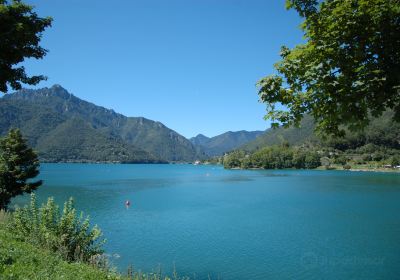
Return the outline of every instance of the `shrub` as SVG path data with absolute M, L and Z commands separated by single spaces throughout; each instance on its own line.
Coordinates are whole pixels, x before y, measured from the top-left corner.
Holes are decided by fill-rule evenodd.
M 359 165 L 367 163 L 361 158 L 359 157 L 355 157 L 357 158 L 353 158 L 353 161 L 354 163 Z
M 49 198 L 46 203 L 39 208 L 37 207 L 35 194 L 31 194 L 31 198 L 30 205 L 20 208 L 15 211 L 11 229 L 16 235 L 25 240 L 60 254 L 66 261 L 78 261 L 94 263 L 98 266 L 105 266 L 102 256 L 103 252 L 102 246 L 106 240 L 101 238 L 102 234 L 100 229 L 96 226 L 90 229 L 90 224 L 89 217 L 83 218 L 83 212 L 78 217 L 72 197 L 65 204 L 61 213 L 58 207 L 55 203 L 53 198 Z
M 341 155 L 339 156 L 334 159 L 334 163 L 337 164 L 344 165 L 346 164 L 348 159 L 345 156 Z
M 306 157 L 305 160 L 305 168 L 309 169 L 313 169 L 319 167 L 321 164 L 321 160 L 319 156 L 316 152 L 309 152 Z
M 346 170 L 350 170 L 351 168 L 352 167 L 348 164 L 344 164 L 346 165 L 343 165 L 343 169 Z
M 372 157 L 371 154 L 363 154 L 362 156 L 362 160 L 366 162 L 372 161 Z
M 373 154 L 372 155 L 372 159 L 375 161 L 380 161 L 384 159 L 385 157 L 384 153 L 380 151 L 378 151 Z
M 321 165 L 328 169 L 330 167 L 331 163 L 331 162 L 330 158 L 326 157 L 321 157 L 323 158 L 320 158 Z
M 393 167 L 394 166 L 400 165 L 400 155 L 395 155 L 391 157 L 390 159 L 390 163 Z

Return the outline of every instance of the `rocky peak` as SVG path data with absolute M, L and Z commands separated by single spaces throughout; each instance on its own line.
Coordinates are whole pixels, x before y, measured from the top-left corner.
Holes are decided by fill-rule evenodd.
M 36 89 L 22 89 L 13 93 L 8 94 L 4 96 L 7 100 L 7 98 L 12 99 L 29 100 L 33 100 L 50 97 L 57 97 L 66 100 L 68 100 L 74 97 L 74 96 L 61 86 L 57 84 L 56 84 L 49 88 L 47 87 L 40 89 L 34 90 Z

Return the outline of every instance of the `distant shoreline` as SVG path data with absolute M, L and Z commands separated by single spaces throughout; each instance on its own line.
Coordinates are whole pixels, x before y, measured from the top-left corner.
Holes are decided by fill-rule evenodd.
M 392 168 L 391 169 L 387 168 L 370 168 L 372 169 L 364 168 L 354 168 L 348 169 L 338 168 L 326 169 L 322 167 L 320 167 L 313 169 L 298 169 L 294 168 L 280 169 L 274 169 L 254 168 L 245 168 L 235 167 L 233 168 L 229 168 L 226 170 L 307 170 L 328 171 L 341 171 L 362 172 L 371 172 L 392 173 L 400 173 L 400 169 L 396 169 Z
M 391 173 L 400 173 L 400 169 L 396 169 L 382 168 L 383 169 L 379 168 L 375 169 L 350 169 L 347 171 L 358 172 L 374 172 Z
M 137 162 L 112 161 L 101 161 L 81 160 L 70 160 L 62 161 L 44 160 L 40 160 L 40 163 L 78 163 L 83 164 L 81 163 L 88 164 L 172 164 L 169 162 L 163 161 L 145 162 L 147 161 Z
M 242 168 L 238 167 L 230 168 L 224 168 L 230 170 L 308 170 L 329 171 L 340 171 L 363 172 L 369 172 L 392 173 L 400 173 L 400 169 L 390 168 L 358 168 L 344 169 L 340 167 L 334 167 L 326 170 L 323 166 L 313 169 L 298 169 L 294 168 L 278 169 L 266 169 L 258 167 L 250 168 Z M 181 164 L 194 165 L 190 162 L 168 162 L 164 161 L 154 162 L 130 162 L 108 161 L 90 161 L 86 160 L 66 161 L 55 161 L 41 160 L 40 163 L 64 164 L 66 163 L 81 164 L 146 164 L 150 165 L 157 164 L 169 164 L 174 165 Z M 211 165 L 209 164 L 200 164 L 203 165 Z

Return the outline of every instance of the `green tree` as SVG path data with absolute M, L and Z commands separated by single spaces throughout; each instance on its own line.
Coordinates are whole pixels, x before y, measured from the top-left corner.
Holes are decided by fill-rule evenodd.
M 317 167 L 321 166 L 321 160 L 319 154 L 315 152 L 312 152 L 308 153 L 305 159 L 305 164 L 304 168 L 311 169 L 317 168 Z
M 34 85 L 46 78 L 42 75 L 28 77 L 23 66 L 14 66 L 24 61 L 25 58 L 32 58 L 39 59 L 44 57 L 47 51 L 39 45 L 42 33 L 46 27 L 51 26 L 52 19 L 49 17 L 41 18 L 33 11 L 33 7 L 25 4 L 18 0 L 12 0 L 10 3 L 6 0 L 0 0 L 0 92 L 8 92 L 8 86 L 15 90 L 21 89 L 21 83 Z
M 337 164 L 345 165 L 346 164 L 348 160 L 345 156 L 341 155 L 335 158 L 334 159 L 334 163 Z
M 390 163 L 392 166 L 396 166 L 400 165 L 400 155 L 395 155 L 390 158 Z
M 224 156 L 223 160 L 223 164 L 225 168 L 236 168 L 241 167 L 243 158 L 245 157 L 245 155 L 244 151 L 238 150 L 236 150 Z
M 36 177 L 39 173 L 39 162 L 36 154 L 28 145 L 18 129 L 13 129 L 9 131 L 8 135 L 0 140 L 0 209 L 6 209 L 12 197 L 25 193 L 29 193 L 37 189 L 42 183 L 42 181 L 35 181 L 29 180 Z
M 328 134 L 344 135 L 343 126 L 353 130 L 360 130 L 368 124 L 370 116 L 376 117 L 380 115 L 388 108 L 394 109 L 393 119 L 400 122 L 400 5 L 398 0 L 327 0 L 323 1 L 311 0 L 286 0 L 287 8 L 295 8 L 304 19 L 302 26 L 306 43 L 298 45 L 292 49 L 283 46 L 281 50 L 281 61 L 275 64 L 278 74 L 265 77 L 258 82 L 260 100 L 268 105 L 266 117 L 272 120 L 275 127 L 281 122 L 284 126 L 297 125 L 305 114 L 311 114 L 316 121 L 317 129 Z

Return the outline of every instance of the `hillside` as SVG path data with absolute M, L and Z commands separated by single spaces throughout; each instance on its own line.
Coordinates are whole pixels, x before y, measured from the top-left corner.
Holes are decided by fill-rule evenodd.
M 84 159 L 89 159 L 93 161 L 132 162 L 152 162 L 157 161 L 155 157 L 148 153 L 124 142 L 120 139 L 113 137 L 107 136 L 93 128 L 89 123 L 77 118 L 72 118 L 67 120 L 55 128 L 48 136 L 40 138 L 37 143 L 36 147 L 40 152 L 42 157 L 52 162 L 65 161 L 78 161 Z
M 22 132 L 38 152 L 41 158 L 51 161 L 55 160 L 60 161 L 74 160 L 143 162 L 164 161 L 191 161 L 202 156 L 189 140 L 158 122 L 139 117 L 127 117 L 117 113 L 112 110 L 101 107 L 80 99 L 57 84 L 52 87 L 35 90 L 23 90 L 7 95 L 0 99 L 0 134 L 3 135 L 12 127 L 20 128 Z
M 323 139 L 315 134 L 315 126 L 313 120 L 310 116 L 305 116 L 299 128 L 293 127 L 285 128 L 281 127 L 274 129 L 270 128 L 263 134 L 252 141 L 240 147 L 239 149 L 250 152 L 253 152 L 267 146 L 279 145 L 285 142 L 292 146 L 299 146 L 307 143 L 324 147 L 329 147 L 340 150 L 356 149 L 368 145 L 374 145 L 378 147 L 392 149 L 400 149 L 400 123 L 394 122 L 392 118 L 394 112 L 390 111 L 386 111 L 382 116 L 375 118 L 371 118 L 370 124 L 362 131 L 356 132 L 347 131 L 346 135 L 341 138 L 337 138 L 327 137 Z
M 266 146 L 277 145 L 287 142 L 291 145 L 300 145 L 306 142 L 319 142 L 319 138 L 315 135 L 314 130 L 315 126 L 313 120 L 310 116 L 305 116 L 301 123 L 300 127 L 292 127 L 286 128 L 280 127 L 275 129 L 271 128 L 267 130 L 261 135 L 255 139 L 241 146 L 240 149 L 251 152 L 255 151 Z
M 247 131 L 244 130 L 235 132 L 230 131 L 214 137 L 210 138 L 201 134 L 197 135 L 197 136 L 190 139 L 193 144 L 198 146 L 209 156 L 219 156 L 225 153 L 235 149 L 250 141 L 254 140 L 258 136 L 264 133 L 263 131 Z

